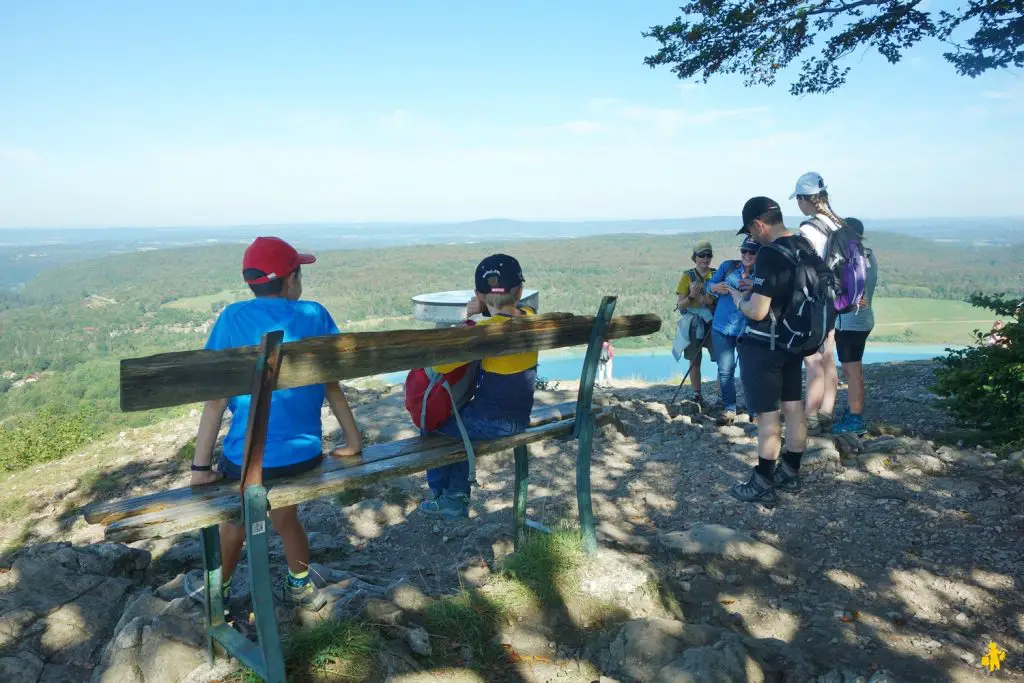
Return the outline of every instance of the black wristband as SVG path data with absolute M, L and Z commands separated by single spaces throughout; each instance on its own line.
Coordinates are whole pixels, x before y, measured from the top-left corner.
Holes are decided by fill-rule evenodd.
M 201 465 L 191 464 L 191 470 L 195 472 L 203 472 L 212 471 L 212 465 Z

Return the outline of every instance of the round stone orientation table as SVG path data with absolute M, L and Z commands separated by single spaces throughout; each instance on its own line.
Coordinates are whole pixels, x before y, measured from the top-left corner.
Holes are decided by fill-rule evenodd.
M 466 318 L 466 306 L 476 294 L 471 290 L 458 290 L 421 294 L 413 297 L 413 315 L 416 320 L 435 323 L 439 327 L 444 327 L 459 324 Z M 521 302 L 539 312 L 539 290 L 524 289 Z

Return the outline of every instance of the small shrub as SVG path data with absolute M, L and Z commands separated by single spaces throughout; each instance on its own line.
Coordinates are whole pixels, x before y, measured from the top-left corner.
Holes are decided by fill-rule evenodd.
M 990 433 L 995 440 L 1003 442 L 1020 441 L 1024 436 L 1024 329 L 1021 318 L 1021 300 L 1003 295 L 991 296 L 976 294 L 968 299 L 973 305 L 989 309 L 997 315 L 1008 319 L 1002 329 L 975 333 L 976 344 L 962 349 L 950 350 L 947 356 L 940 359 L 942 366 L 937 373 L 937 381 L 934 389 L 948 410 L 960 419 L 965 426 L 977 428 Z

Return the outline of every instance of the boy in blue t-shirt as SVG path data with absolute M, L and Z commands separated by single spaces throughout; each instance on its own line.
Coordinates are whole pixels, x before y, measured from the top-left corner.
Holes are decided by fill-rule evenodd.
M 519 433 L 528 429 L 533 405 L 538 352 L 531 351 L 482 359 L 472 400 L 459 412 L 470 440 L 494 439 Z M 483 325 L 501 325 L 513 318 L 535 314 L 531 308 L 519 306 L 524 279 L 519 262 L 513 257 L 503 254 L 494 254 L 484 259 L 477 267 L 475 277 L 475 298 L 467 306 L 468 324 Z M 470 492 L 468 460 L 428 469 L 425 475 L 433 497 L 422 502 L 419 509 L 425 514 L 453 519 L 467 517 Z M 454 416 L 436 430 L 441 434 L 461 436 Z M 444 374 L 453 371 L 465 363 L 454 363 L 433 367 L 436 372 Z
M 299 300 L 302 294 L 301 266 L 315 262 L 315 256 L 298 253 L 290 244 L 276 237 L 259 237 L 247 249 L 243 257 L 242 274 L 256 298 L 231 304 L 221 312 L 211 332 L 205 348 L 215 350 L 258 345 L 265 333 L 283 329 L 285 342 L 340 333 L 328 311 L 317 302 Z M 339 382 L 274 391 L 272 397 L 263 461 L 263 478 L 267 480 L 315 469 L 322 461 L 321 408 L 325 398 L 344 431 L 345 446 L 332 450 L 332 457 L 354 456 L 361 451 L 361 435 Z M 212 483 L 222 478 L 240 480 L 250 397 L 245 395 L 206 402 L 202 411 L 193 460 L 192 487 Z M 309 543 L 295 505 L 269 511 L 271 521 L 281 537 L 288 566 L 285 594 L 296 605 L 308 611 L 317 611 L 327 602 L 309 578 Z M 225 610 L 230 596 L 231 577 L 241 555 L 245 534 L 242 526 L 226 523 L 220 525 L 221 552 Z M 219 462 L 219 472 L 213 471 L 211 461 L 225 410 L 230 409 L 232 419 Z M 199 600 L 203 599 L 202 576 L 186 575 L 186 593 Z

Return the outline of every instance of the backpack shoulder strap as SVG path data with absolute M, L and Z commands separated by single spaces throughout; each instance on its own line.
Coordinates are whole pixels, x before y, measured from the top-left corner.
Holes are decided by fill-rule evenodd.
M 829 237 L 834 231 L 828 229 L 828 227 L 816 215 L 803 222 L 801 225 L 810 225 L 825 237 Z
M 766 248 L 780 254 L 790 262 L 794 267 L 798 262 L 798 257 L 791 249 L 773 242 L 762 246 L 762 249 Z

